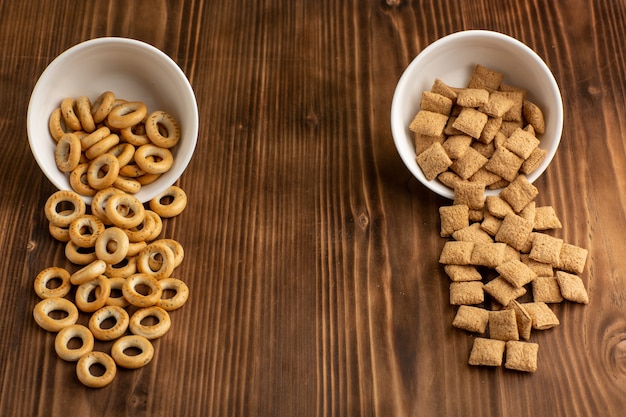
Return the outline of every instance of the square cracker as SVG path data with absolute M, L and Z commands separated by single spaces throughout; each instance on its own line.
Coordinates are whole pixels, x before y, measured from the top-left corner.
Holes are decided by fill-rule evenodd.
M 416 156 L 422 153 L 426 150 L 436 142 L 443 144 L 445 140 L 445 135 L 437 136 L 428 136 L 422 135 L 418 133 L 414 133 L 414 143 Z
M 520 168 L 520 172 L 523 174 L 528 175 L 536 170 L 541 164 L 547 156 L 547 150 L 537 147 L 526 160 L 525 159 Z
M 484 266 L 490 268 L 495 268 L 503 262 L 506 246 L 504 243 L 487 242 L 477 242 L 474 246 L 471 256 L 470 263 L 476 266 Z
M 473 346 L 471 350 L 468 363 L 471 365 L 482 366 L 500 366 L 502 365 L 506 342 L 501 340 L 476 337 L 474 340 Z
M 475 305 L 484 302 L 484 294 L 482 281 L 469 281 L 467 282 L 451 282 L 449 287 L 450 291 L 450 305 Z
M 507 341 L 510 340 L 519 340 L 519 335 L 515 311 L 510 309 L 506 309 L 502 310 L 489 312 L 489 338 Z
M 456 282 L 471 281 L 482 281 L 482 276 L 475 266 L 469 265 L 454 265 L 450 264 L 444 266 L 444 270 L 451 280 Z
M 488 116 L 485 114 L 473 108 L 468 107 L 464 107 L 461 111 L 452 125 L 452 127 L 474 138 L 479 138 L 484 127 L 488 120 Z
M 499 89 L 504 78 L 504 73 L 484 66 L 478 63 L 474 68 L 468 83 L 468 88 L 481 88 L 490 91 L 495 91 Z
M 560 255 L 563 244 L 563 240 L 544 233 L 534 232 L 532 234 L 532 246 L 529 255 L 530 259 L 549 264 L 554 267 L 558 267 L 560 263 Z
M 517 325 L 520 338 L 525 340 L 529 340 L 531 335 L 532 327 L 532 318 L 521 304 L 517 301 L 513 300 L 506 308 L 514 311 L 516 316 Z
M 446 151 L 451 160 L 456 160 L 464 156 L 470 147 L 473 139 L 469 135 L 463 134 L 458 135 L 452 135 L 447 137 L 443 143 L 443 146 Z
M 534 103 L 528 100 L 523 100 L 522 111 L 524 119 L 531 125 L 537 134 L 541 134 L 545 133 L 545 122 L 543 114 L 541 108 Z
M 527 246 L 527 244 L 530 239 L 534 222 L 523 218 L 515 214 L 508 214 L 503 220 L 495 237 L 495 241 L 505 243 L 522 252 Z
M 589 297 L 581 278 L 577 275 L 576 275 L 562 271 L 556 271 L 556 277 L 562 296 L 567 300 L 583 304 L 589 304 Z
M 532 325 L 533 329 L 542 330 L 546 330 L 560 325 L 558 318 L 546 303 L 542 302 L 531 302 L 529 303 L 522 303 L 520 304 L 528 313 L 532 320 Z
M 441 136 L 448 120 L 448 116 L 443 114 L 425 110 L 419 110 L 409 126 L 409 129 L 413 132 L 428 136 Z
M 499 176 L 481 167 L 481 168 L 472 175 L 469 179 L 470 182 L 476 182 L 484 184 L 487 186 L 490 186 L 500 181 L 501 179 Z
M 537 370 L 538 344 L 536 343 L 517 341 L 506 341 L 506 351 L 505 368 L 520 371 L 533 373 Z
M 435 79 L 435 80 L 431 88 L 431 92 L 442 95 L 450 99 L 455 102 L 457 97 L 457 93 L 455 89 L 450 87 L 446 83 L 439 79 Z
M 483 129 L 479 138 L 477 138 L 481 143 L 487 144 L 491 143 L 495 138 L 500 129 L 502 123 L 502 119 L 498 117 L 489 117 Z
M 488 101 L 478 110 L 482 111 L 492 117 L 501 119 L 505 113 L 511 109 L 515 105 L 515 101 L 508 97 L 506 93 L 504 93 L 497 91 L 493 91 L 489 96 Z
M 496 148 L 488 163 L 484 167 L 491 172 L 498 175 L 509 182 L 513 181 L 519 174 L 519 170 L 522 165 L 524 160 L 504 147 L 496 147 Z
M 454 232 L 463 228 L 469 226 L 469 209 L 467 205 L 457 204 L 459 205 L 443 206 L 439 207 L 440 221 L 440 233 L 441 237 L 451 237 Z
M 511 284 L 515 287 L 521 287 L 533 281 L 537 276 L 534 271 L 525 264 L 519 260 L 511 260 L 496 267 L 496 271 Z
M 556 277 L 552 276 L 548 276 L 544 277 L 537 277 L 532 283 L 532 287 L 533 301 L 548 303 L 559 303 L 563 301 L 563 297 L 558 283 Z
M 488 91 L 484 89 L 480 88 L 465 88 L 458 91 L 457 99 L 456 103 L 460 106 L 465 107 L 477 108 L 487 104 L 490 95 Z
M 503 219 L 506 215 L 511 214 L 515 214 L 515 212 L 509 203 L 508 203 L 499 196 L 494 196 L 490 195 L 485 197 L 485 202 L 488 212 L 492 215 L 498 218 Z
M 534 229 L 540 231 L 554 229 L 562 229 L 562 224 L 557 215 L 553 206 L 541 206 L 535 208 Z
M 588 250 L 584 248 L 564 242 L 560 250 L 558 268 L 572 273 L 580 274 L 583 272 L 588 254 Z
M 480 223 L 473 223 L 465 227 L 454 232 L 452 236 L 455 240 L 462 241 L 468 241 L 478 243 L 492 243 L 493 241 L 490 235 L 486 232 L 480 227 Z
M 530 259 L 529 254 L 523 254 L 520 256 L 520 260 L 530 267 L 536 274 L 538 276 L 554 276 L 554 270 L 552 265 Z
M 444 245 L 439 259 L 439 263 L 449 265 L 449 264 L 456 265 L 469 265 L 471 260 L 471 256 L 474 246 L 474 242 L 451 241 L 447 241 Z
M 487 233 L 491 236 L 495 237 L 500 227 L 502 220 L 494 216 L 488 212 L 486 212 L 483 219 L 481 223 L 481 228 Z
M 512 152 L 525 160 L 531 155 L 535 148 L 537 148 L 540 142 L 533 134 L 518 127 L 505 141 L 503 145 Z
M 532 184 L 528 180 L 524 175 L 519 175 L 505 188 L 501 191 L 500 196 L 501 198 L 510 204 L 514 211 L 518 213 L 532 201 L 533 201 L 538 194 L 538 189 Z
M 460 305 L 454 318 L 452 324 L 452 325 L 457 328 L 476 333 L 485 333 L 489 321 L 490 313 L 489 311 L 483 308 L 467 305 Z
M 455 184 L 454 189 L 454 204 L 465 204 L 472 210 L 478 210 L 483 209 L 485 200 L 484 192 L 485 188 L 484 184 L 467 181 L 460 181 Z
M 431 146 L 417 156 L 416 159 L 417 164 L 419 165 L 427 180 L 432 180 L 445 171 L 452 165 L 452 163 L 441 143 L 435 141 Z
M 522 296 L 526 293 L 526 289 L 523 287 L 517 288 L 510 284 L 507 280 L 500 276 L 499 276 L 484 285 L 484 291 L 493 297 L 500 304 L 505 307 L 511 302 Z
M 450 169 L 456 173 L 462 178 L 466 180 L 473 176 L 474 174 L 488 162 L 488 159 L 473 148 L 468 146 L 468 148 L 465 153 L 450 166 Z
M 453 103 L 452 99 L 431 91 L 424 91 L 422 94 L 420 106 L 421 110 L 429 111 L 446 115 L 446 116 L 450 114 L 452 107 Z

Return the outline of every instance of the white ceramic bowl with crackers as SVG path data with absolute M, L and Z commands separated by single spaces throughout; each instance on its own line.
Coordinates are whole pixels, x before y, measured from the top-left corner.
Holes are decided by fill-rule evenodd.
M 70 190 L 69 176 L 58 169 L 55 160 L 55 142 L 49 132 L 48 121 L 53 110 L 58 107 L 64 98 L 86 96 L 93 101 L 103 92 L 112 91 L 117 98 L 145 103 L 149 113 L 158 110 L 165 111 L 176 119 L 180 127 L 181 139 L 171 150 L 174 159 L 172 167 L 154 182 L 143 186 L 135 196 L 142 202 L 147 202 L 176 182 L 190 162 L 197 142 L 199 119 L 196 99 L 189 81 L 179 66 L 166 54 L 152 45 L 133 39 L 114 37 L 104 37 L 86 41 L 72 47 L 61 54 L 50 63 L 38 80 L 31 95 L 27 115 L 27 129 L 30 146 L 37 163 L 50 181 L 60 190 Z M 87 202 L 91 202 L 91 197 L 84 197 Z
M 481 65 L 504 74 L 503 83 L 526 90 L 526 98 L 535 104 L 542 110 L 545 122 L 545 132 L 536 136 L 540 139 L 539 148 L 546 151 L 545 157 L 535 170 L 525 176 L 532 183 L 547 169 L 557 150 L 561 137 L 563 126 L 563 105 L 560 90 L 552 73 L 544 61 L 531 49 L 520 41 L 501 33 L 483 30 L 470 30 L 451 34 L 436 41 L 423 49 L 404 71 L 397 85 L 393 98 L 391 112 L 391 126 L 393 138 L 398 152 L 409 171 L 425 186 L 439 195 L 450 199 L 454 199 L 454 190 L 437 179 L 428 180 L 416 160 L 416 152 L 414 134 L 408 127 L 420 109 L 422 93 L 431 89 L 437 78 L 449 86 L 460 88 L 466 87 L 476 65 Z M 485 195 L 497 195 L 501 189 L 494 189 L 485 191 Z

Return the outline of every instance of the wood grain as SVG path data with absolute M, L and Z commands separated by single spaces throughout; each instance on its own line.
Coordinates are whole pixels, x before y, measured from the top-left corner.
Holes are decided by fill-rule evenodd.
M 4 252 L 1 263 L 0 310 L 5 313 L 0 326 L 0 415 L 231 416 L 423 416 L 622 415 L 626 402 L 626 244 L 625 123 L 625 53 L 626 3 L 608 0 L 547 2 L 539 0 L 387 1 L 117 1 L 82 2 L 46 1 L 0 2 L 0 130 L 5 137 L 0 142 L 0 245 Z M 54 335 L 41 330 L 31 317 L 37 299 L 31 283 L 38 271 L 53 264 L 74 268 L 64 259 L 63 246 L 49 236 L 42 206 L 54 189 L 39 170 L 28 146 L 25 123 L 29 97 L 37 78 L 54 57 L 80 41 L 101 36 L 127 36 L 151 43 L 172 57 L 187 74 L 196 93 L 201 121 L 197 151 L 178 184 L 191 196 L 184 214 L 165 223 L 164 234 L 183 243 L 186 257 L 175 273 L 191 287 L 191 299 L 184 308 L 172 314 L 173 330 L 155 343 L 156 357 L 150 365 L 138 371 L 120 370 L 113 384 L 101 390 L 86 389 L 76 380 L 74 366 L 57 358 L 53 348 Z M 391 139 L 389 115 L 394 87 L 404 68 L 426 46 L 444 35 L 464 29 L 491 29 L 514 36 L 534 49 L 547 62 L 561 88 L 566 113 L 562 143 L 548 171 L 537 182 L 539 203 L 554 205 L 565 227 L 554 235 L 589 249 L 588 267 L 582 276 L 592 298 L 588 307 L 564 303 L 555 307 L 561 326 L 532 336 L 540 346 L 539 370 L 533 375 L 466 365 L 474 336 L 451 328 L 455 310 L 448 303 L 448 280 L 437 261 L 444 241 L 439 235 L 438 207 L 449 203 L 424 189 L 402 164 Z

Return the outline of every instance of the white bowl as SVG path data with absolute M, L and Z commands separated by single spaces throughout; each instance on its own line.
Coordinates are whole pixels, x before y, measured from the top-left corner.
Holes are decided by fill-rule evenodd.
M 144 42 L 125 38 L 105 37 L 86 41 L 70 48 L 53 60 L 41 75 L 32 92 L 27 113 L 27 129 L 30 146 L 37 163 L 51 182 L 60 190 L 71 189 L 68 175 L 63 173 L 57 168 L 54 157 L 55 143 L 48 130 L 49 116 L 65 97 L 77 98 L 84 95 L 94 100 L 105 91 L 113 91 L 117 98 L 145 102 L 149 112 L 160 110 L 170 113 L 180 124 L 181 138 L 178 144 L 171 150 L 175 159 L 172 168 L 153 183 L 143 186 L 135 196 L 143 202 L 147 202 L 175 183 L 189 164 L 196 145 L 198 132 L 198 112 L 196 98 L 187 78 L 178 65 L 162 51 Z M 85 202 L 91 202 L 91 197 L 85 197 Z
M 466 87 L 476 63 L 484 66 L 505 73 L 504 83 L 527 89 L 527 98 L 542 109 L 546 125 L 545 133 L 539 136 L 541 142 L 539 146 L 547 151 L 547 156 L 536 170 L 526 177 L 532 183 L 544 172 L 552 160 L 560 142 L 563 125 L 563 105 L 559 88 L 550 70 L 542 59 L 530 48 L 516 39 L 500 33 L 481 30 L 472 30 L 455 33 L 444 37 L 424 48 L 407 68 L 399 80 L 393 98 L 391 112 L 391 126 L 393 138 L 397 149 L 404 163 L 413 175 L 429 189 L 446 198 L 454 199 L 454 191 L 436 179 L 428 181 L 417 164 L 413 136 L 409 129 L 409 125 L 419 109 L 422 92 L 431 89 L 436 77 L 453 87 Z M 485 195 L 497 195 L 500 190 L 487 190 Z

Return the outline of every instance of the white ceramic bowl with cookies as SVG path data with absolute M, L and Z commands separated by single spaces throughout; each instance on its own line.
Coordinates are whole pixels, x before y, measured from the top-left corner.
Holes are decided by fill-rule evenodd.
M 428 180 L 417 162 L 414 135 L 409 126 L 420 109 L 422 93 L 431 89 L 437 78 L 449 86 L 459 88 L 466 87 L 476 65 L 481 65 L 504 74 L 503 83 L 526 90 L 526 98 L 537 105 L 542 110 L 545 123 L 545 132 L 536 136 L 540 139 L 539 148 L 546 150 L 546 155 L 537 168 L 525 177 L 532 183 L 547 169 L 557 150 L 561 137 L 563 126 L 563 105 L 560 90 L 554 77 L 547 65 L 530 47 L 511 37 L 497 32 L 482 30 L 470 30 L 451 34 L 439 39 L 422 50 L 406 69 L 399 80 L 393 98 L 391 112 L 391 129 L 396 148 L 402 160 L 411 173 L 429 189 L 442 196 L 450 199 L 454 199 L 454 191 L 436 178 Z M 485 195 L 497 195 L 501 189 L 494 189 L 485 191 Z
M 179 123 L 181 139 L 171 150 L 173 161 L 172 167 L 151 184 L 143 185 L 135 195 L 141 202 L 147 202 L 164 191 L 178 180 L 188 165 L 193 155 L 197 141 L 199 120 L 196 98 L 188 79 L 179 66 L 166 54 L 152 45 L 133 39 L 114 37 L 105 37 L 85 41 L 70 48 L 53 60 L 40 76 L 32 92 L 27 113 L 27 133 L 32 152 L 39 166 L 54 186 L 60 190 L 70 190 L 69 175 L 60 171 L 55 162 L 56 143 L 49 132 L 48 121 L 52 112 L 58 107 L 64 98 L 86 96 L 93 101 L 105 91 L 112 91 L 118 99 L 145 102 L 148 114 L 159 109 L 168 113 Z M 91 197 L 85 197 L 86 202 L 91 202 Z

